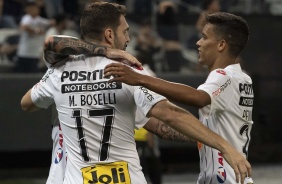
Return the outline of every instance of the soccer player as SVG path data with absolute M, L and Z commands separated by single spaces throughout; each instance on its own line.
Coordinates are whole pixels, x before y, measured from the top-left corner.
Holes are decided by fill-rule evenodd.
M 54 24 L 54 21 L 43 18 L 39 15 L 40 13 L 40 8 L 35 1 L 26 1 L 25 7 L 26 13 L 22 18 L 20 24 L 21 32 L 17 52 L 17 57 L 18 57 L 15 68 L 16 72 L 20 72 L 24 73 L 31 72 L 39 72 L 38 64 L 41 56 L 41 52 L 42 46 L 44 42 L 44 35 L 46 30 L 49 26 Z
M 114 61 L 101 57 L 89 57 L 86 55 L 70 56 L 67 62 L 59 63 L 55 66 L 50 68 L 40 82 L 25 94 L 21 102 L 23 110 L 33 111 L 41 107 L 46 108 L 55 101 L 59 114 L 59 118 L 64 135 L 64 139 L 68 153 L 68 162 L 65 175 L 64 183 L 103 183 L 107 182 L 124 183 L 146 183 L 144 176 L 141 170 L 133 136 L 134 132 L 134 126 L 139 127 L 150 127 L 143 122 L 134 124 L 134 118 L 137 105 L 144 116 L 155 117 L 161 120 L 177 130 L 187 135 L 193 139 L 198 140 L 217 149 L 221 150 L 223 155 L 233 167 L 236 173 L 240 174 L 243 179 L 247 173 L 251 174 L 251 168 L 248 162 L 232 147 L 223 139 L 199 123 L 196 118 L 184 110 L 169 103 L 165 98 L 142 87 L 134 87 L 119 83 L 108 83 L 109 79 L 105 79 L 102 74 L 104 66 Z M 118 48 L 124 48 L 129 40 L 128 33 L 128 26 L 123 13 L 123 6 L 115 6 L 109 3 L 95 3 L 89 5 L 84 12 L 81 21 L 82 36 L 86 41 L 102 43 L 109 47 Z M 106 16 L 110 19 L 103 29 L 96 30 L 96 25 L 93 21 L 101 20 L 97 16 Z M 102 14 L 97 14 L 94 9 L 101 10 Z M 151 127 L 159 130 L 162 127 Z M 110 21 L 118 19 L 118 23 Z M 102 11 L 103 7 L 108 9 Z
M 221 12 L 207 15 L 205 19 L 206 23 L 203 29 L 201 38 L 197 43 L 199 54 L 199 63 L 208 66 L 209 71 L 209 75 L 206 81 L 196 89 L 185 85 L 170 82 L 160 79 L 142 75 L 133 71 L 128 67 L 118 63 L 108 65 L 105 70 L 105 76 L 116 76 L 111 81 L 120 81 L 132 85 L 140 85 L 169 98 L 191 106 L 200 107 L 199 111 L 200 121 L 210 129 L 226 139 L 230 143 L 247 158 L 249 144 L 251 139 L 250 133 L 253 124 L 252 117 L 252 113 L 254 96 L 251 78 L 247 74 L 242 71 L 240 64 L 236 60 L 240 53 L 246 45 L 249 38 L 249 31 L 247 23 L 243 18 L 229 13 Z M 231 166 L 223 159 L 220 151 L 199 142 L 198 147 L 200 155 L 200 174 L 198 179 L 198 183 L 235 183 L 236 179 Z

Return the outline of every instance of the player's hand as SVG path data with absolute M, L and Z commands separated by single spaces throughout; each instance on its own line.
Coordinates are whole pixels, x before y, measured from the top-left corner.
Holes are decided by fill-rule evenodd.
M 246 160 L 244 156 L 232 147 L 231 147 L 224 153 L 222 153 L 225 159 L 234 170 L 236 178 L 236 182 L 239 183 L 244 184 L 244 181 L 246 177 L 251 177 L 252 172 L 250 163 Z
M 106 57 L 113 59 L 115 59 L 121 62 L 130 66 L 134 66 L 138 68 L 143 69 L 142 65 L 135 57 L 128 53 L 122 50 L 107 48 L 106 55 Z
M 140 85 L 142 77 L 142 74 L 140 74 L 136 72 L 130 67 L 124 64 L 118 63 L 112 63 L 108 65 L 107 65 L 104 70 L 104 76 L 105 78 L 109 78 L 112 76 L 114 76 L 114 78 L 110 79 L 109 82 L 115 82 L 113 81 L 119 82 L 123 82 L 130 85 Z

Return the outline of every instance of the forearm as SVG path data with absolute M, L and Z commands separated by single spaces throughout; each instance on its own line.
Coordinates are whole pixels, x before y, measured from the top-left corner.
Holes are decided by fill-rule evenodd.
M 39 27 L 34 27 L 36 28 L 31 27 L 28 25 L 21 25 L 21 27 L 20 25 L 21 29 L 29 33 L 30 34 L 43 34 L 46 32 L 43 30 Z
M 45 60 L 51 64 L 57 63 L 71 55 L 89 54 L 105 56 L 107 48 L 106 47 L 91 43 L 78 39 L 74 37 L 66 36 L 50 36 L 45 40 L 44 49 L 44 54 Z
M 144 128 L 150 132 L 156 135 L 160 138 L 164 140 L 174 141 L 179 142 L 187 143 L 188 142 L 195 142 L 194 140 L 178 132 L 167 125 L 158 119 L 154 118 L 150 118 L 149 122 L 146 124 Z
M 150 76 L 145 76 L 140 77 L 140 80 L 139 85 L 147 88 L 153 91 L 166 97 L 171 100 L 177 101 L 189 105 L 196 107 L 202 107 L 205 106 L 201 104 L 201 98 L 199 95 L 201 92 L 194 88 L 189 86 L 178 83 L 171 82 L 158 78 Z
M 121 50 L 109 48 L 109 47 L 99 45 L 91 42 L 92 43 L 74 37 L 59 35 L 61 36 L 51 36 L 46 39 L 44 45 L 44 56 L 46 61 L 51 64 L 54 64 L 66 59 L 70 55 L 78 55 L 83 54 L 99 56 L 104 56 L 113 59 L 118 60 L 122 62 L 127 63 L 130 65 L 134 65 L 140 68 L 142 68 L 142 66 L 140 62 L 133 56 L 132 55 Z
M 16 49 L 17 51 L 18 45 L 3 45 L 1 49 L 1 52 L 0 53 L 3 54 L 9 54 L 15 51 Z
M 175 130 L 190 138 L 190 139 L 198 141 L 204 144 L 219 150 L 225 153 L 226 149 L 231 147 L 230 146 L 227 141 L 209 129 L 204 125 L 194 116 L 187 111 L 170 103 L 171 102 L 163 102 L 165 101 L 157 103 L 157 104 L 150 110 L 148 115 L 151 116 L 156 117 Z
M 195 140 L 200 142 L 206 145 L 216 149 L 224 153 L 226 152 L 226 151 L 230 146 L 230 144 L 224 139 L 209 129 L 204 125 L 195 117 L 184 109 L 176 108 L 175 113 L 172 114 L 173 119 L 167 123 L 169 126 L 182 133 L 190 137 Z
M 74 37 L 66 36 L 49 36 L 45 41 L 44 51 L 52 51 L 56 53 L 68 55 L 90 54 L 100 55 L 105 56 L 106 54 L 106 49 L 108 49 L 104 46 L 101 46 L 97 44 L 90 43 L 80 39 Z

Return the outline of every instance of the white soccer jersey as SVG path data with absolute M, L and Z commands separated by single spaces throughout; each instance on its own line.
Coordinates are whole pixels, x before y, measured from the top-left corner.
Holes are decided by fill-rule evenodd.
M 224 138 L 240 152 L 244 153 L 247 157 L 248 146 L 251 138 L 250 133 L 253 124 L 252 117 L 252 112 L 254 96 L 253 92 L 252 81 L 250 77 L 242 71 L 239 64 L 235 64 L 229 66 L 224 69 L 216 69 L 210 73 L 205 83 L 199 86 L 198 89 L 207 92 L 211 98 L 211 105 L 205 106 L 199 110 L 200 121 L 210 129 Z M 225 184 L 232 184 L 236 183 L 234 171 L 228 163 L 223 159 L 222 154 L 218 151 L 200 143 L 198 143 L 200 158 L 200 169 L 201 171 L 198 179 L 198 183 L 201 184 L 207 183 L 212 184 L 224 183 Z
M 141 120 L 139 124 L 135 124 L 135 119 L 136 106 L 138 106 L 142 114 L 146 115 L 153 105 L 165 98 L 142 87 L 138 86 L 131 86 L 117 82 L 107 83 L 108 79 L 103 78 L 103 71 L 105 66 L 113 61 L 103 57 L 92 57 L 86 58 L 83 55 L 79 56 L 73 56 L 72 60 L 59 67 L 49 69 L 40 82 L 33 87 L 31 95 L 33 101 L 38 107 L 46 108 L 55 101 L 57 109 L 66 147 L 68 154 L 68 158 L 65 175 L 64 183 L 84 184 L 89 183 L 119 183 L 123 184 L 127 183 L 142 184 L 146 183 L 145 177 L 142 173 L 134 139 L 134 128 L 140 128 L 147 122 Z
M 21 34 L 19 42 L 17 51 L 17 55 L 21 57 L 36 58 L 40 58 L 42 53 L 44 40 L 44 36 L 41 34 L 31 34 L 26 31 L 22 31 Z M 36 28 L 44 29 L 49 26 L 49 20 L 41 17 L 39 16 L 33 17 L 27 14 L 22 17 L 20 24 L 23 25 L 28 26 L 35 29 Z

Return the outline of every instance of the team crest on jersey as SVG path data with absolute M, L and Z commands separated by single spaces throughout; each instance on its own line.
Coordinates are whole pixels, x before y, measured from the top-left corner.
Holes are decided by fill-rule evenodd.
M 58 148 L 57 153 L 56 151 L 55 164 L 57 164 L 62 160 L 63 156 L 63 152 L 62 148 Z
M 223 167 L 219 167 L 217 171 L 217 179 L 219 183 L 224 183 L 226 179 L 226 172 L 224 168 Z
M 217 73 L 224 75 L 226 75 L 226 72 L 223 70 L 216 70 Z

